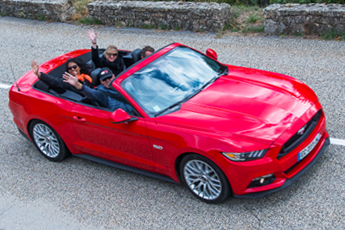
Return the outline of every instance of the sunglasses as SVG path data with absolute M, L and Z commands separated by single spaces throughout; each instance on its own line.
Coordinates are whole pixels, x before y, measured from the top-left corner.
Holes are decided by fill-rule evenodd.
M 107 80 L 112 78 L 113 77 L 110 77 L 106 78 L 100 81 L 107 81 Z
M 69 70 L 75 69 L 79 66 L 76 65 L 74 65 L 67 68 Z
M 107 53 L 109 52 L 105 53 L 109 56 L 114 56 L 114 57 L 118 56 L 118 53 Z

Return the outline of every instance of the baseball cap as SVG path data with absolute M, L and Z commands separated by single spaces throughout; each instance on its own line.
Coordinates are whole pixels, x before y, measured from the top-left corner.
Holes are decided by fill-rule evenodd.
M 102 81 L 113 76 L 113 73 L 109 68 L 105 67 L 103 69 L 102 67 L 98 75 L 100 81 L 101 79 Z

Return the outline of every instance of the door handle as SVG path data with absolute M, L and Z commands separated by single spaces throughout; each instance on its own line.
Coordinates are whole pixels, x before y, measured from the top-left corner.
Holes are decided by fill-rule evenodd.
M 85 118 L 78 116 L 73 116 L 73 120 L 74 119 L 78 121 L 84 122 L 87 120 Z

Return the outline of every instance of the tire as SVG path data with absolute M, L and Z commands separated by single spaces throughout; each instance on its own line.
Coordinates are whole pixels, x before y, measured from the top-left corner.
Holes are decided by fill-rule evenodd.
M 51 161 L 58 162 L 63 160 L 68 157 L 70 153 L 65 144 L 59 135 L 49 125 L 42 121 L 35 120 L 30 123 L 30 134 L 33 141 L 35 145 L 42 155 Z
M 217 165 L 207 158 L 197 154 L 190 154 L 182 159 L 180 166 L 180 174 L 183 182 L 196 197 L 203 201 L 207 203 L 220 203 L 227 199 L 231 193 L 231 189 L 228 181 L 224 174 Z

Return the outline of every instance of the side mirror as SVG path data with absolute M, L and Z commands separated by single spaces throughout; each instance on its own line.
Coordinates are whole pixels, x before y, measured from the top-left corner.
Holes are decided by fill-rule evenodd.
M 115 110 L 110 116 L 110 122 L 113 123 L 117 124 L 127 122 L 138 120 L 138 118 L 132 118 L 127 112 L 120 108 L 120 109 Z
M 218 56 L 216 52 L 212 49 L 208 48 L 206 51 L 206 56 L 207 56 L 215 60 L 217 60 Z

